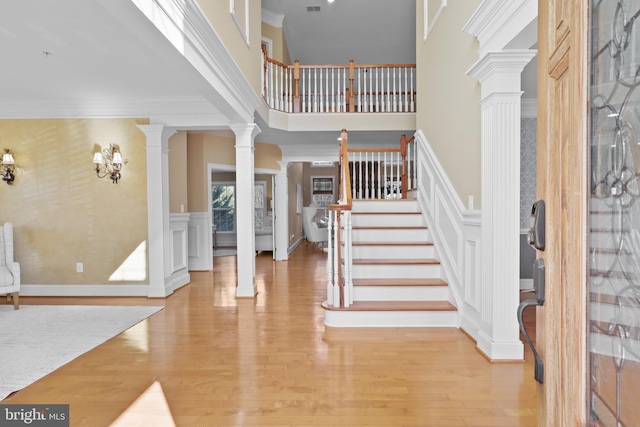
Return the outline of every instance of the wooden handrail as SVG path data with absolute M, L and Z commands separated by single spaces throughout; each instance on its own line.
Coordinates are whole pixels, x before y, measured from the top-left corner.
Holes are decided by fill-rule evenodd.
M 264 91 L 267 104 L 272 108 L 289 113 L 312 112 L 415 112 L 415 64 L 355 64 L 352 59 L 346 64 L 302 65 L 297 59 L 292 66 L 269 57 L 263 48 L 264 64 Z

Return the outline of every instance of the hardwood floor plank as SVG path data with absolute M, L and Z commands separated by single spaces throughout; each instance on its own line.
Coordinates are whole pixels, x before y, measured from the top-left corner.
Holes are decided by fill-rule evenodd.
M 340 329 L 324 327 L 322 303 L 326 297 L 326 253 L 302 244 L 287 262 L 274 262 L 269 254 L 260 254 L 256 260 L 256 281 L 259 293 L 255 299 L 235 299 L 236 257 L 216 257 L 214 272 L 191 272 L 192 282 L 166 299 L 127 298 L 21 298 L 22 305 L 39 304 L 165 305 L 165 309 L 8 398 L 3 403 L 70 403 L 71 426 L 108 426 L 156 381 L 160 384 L 176 425 L 183 426 L 536 426 L 536 393 L 531 354 L 527 348 L 525 364 L 491 364 L 475 348 L 475 343 L 456 328 L 366 328 Z

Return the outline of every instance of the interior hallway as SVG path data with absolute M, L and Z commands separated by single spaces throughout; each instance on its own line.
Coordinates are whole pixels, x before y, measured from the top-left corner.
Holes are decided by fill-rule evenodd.
M 191 272 L 191 283 L 166 299 L 126 298 L 65 298 L 21 297 L 21 304 L 94 304 L 165 305 L 165 309 L 23 390 L 4 400 L 3 404 L 23 403 L 70 404 L 71 426 L 108 426 L 156 380 L 160 383 L 177 426 L 313 426 L 535 426 L 537 402 L 531 351 L 525 347 L 526 363 L 489 363 L 475 348 L 474 342 L 457 329 L 369 329 L 325 330 L 320 304 L 326 297 L 325 254 L 314 245 L 302 243 L 287 262 L 272 262 L 271 253 L 261 253 L 257 258 L 258 296 L 254 299 L 235 299 L 236 256 L 214 258 L 214 272 Z

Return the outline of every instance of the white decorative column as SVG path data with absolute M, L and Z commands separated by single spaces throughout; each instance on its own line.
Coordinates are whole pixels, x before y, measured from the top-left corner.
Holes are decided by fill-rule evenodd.
M 537 53 L 532 50 L 507 50 L 485 54 L 467 73 L 481 82 L 481 180 L 482 202 L 482 240 L 481 329 L 477 341 L 479 349 L 492 359 L 520 360 L 524 358 L 523 345 L 519 338 L 519 327 L 517 319 L 517 308 L 519 304 L 519 236 L 520 142 L 521 74 L 523 69 Z
M 255 283 L 255 212 L 254 207 L 255 203 L 254 196 L 254 139 L 261 129 L 255 124 L 239 124 L 230 126 L 236 136 L 236 216 L 237 238 L 237 274 L 238 282 L 236 292 L 236 297 L 255 297 L 257 290 Z
M 146 134 L 147 186 L 148 231 L 149 283 L 148 297 L 165 297 L 173 293 L 173 287 L 170 280 L 171 270 L 170 254 L 171 248 L 170 232 L 168 140 L 177 131 L 162 124 L 137 125 Z
M 288 213 L 288 176 L 287 172 L 290 163 L 286 161 L 278 161 L 281 169 L 276 175 L 275 180 L 275 192 L 274 196 L 275 202 L 275 246 L 275 259 L 278 261 L 288 260 L 289 234 Z

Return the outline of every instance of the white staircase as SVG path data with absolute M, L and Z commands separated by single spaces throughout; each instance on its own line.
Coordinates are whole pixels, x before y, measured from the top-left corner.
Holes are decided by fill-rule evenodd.
M 413 327 L 458 326 L 458 315 L 448 286 L 443 276 L 436 249 L 431 242 L 430 235 L 415 199 L 393 199 L 389 200 L 354 200 L 352 213 L 353 265 L 353 303 L 348 307 L 333 307 L 324 302 L 325 316 L 325 325 L 335 327 Z

